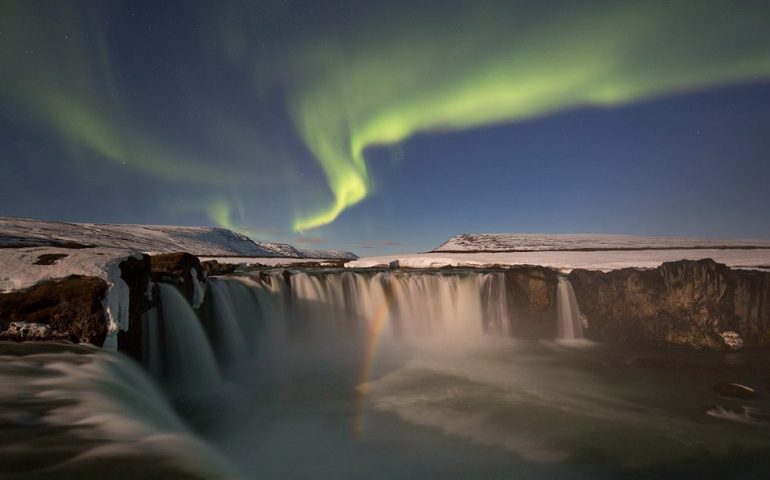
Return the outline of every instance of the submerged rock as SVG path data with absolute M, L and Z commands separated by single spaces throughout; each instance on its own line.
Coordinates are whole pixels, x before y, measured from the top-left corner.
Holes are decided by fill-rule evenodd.
M 718 382 L 712 389 L 713 393 L 719 396 L 726 397 L 746 399 L 749 398 L 754 398 L 756 394 L 753 388 L 741 384 L 724 382 Z

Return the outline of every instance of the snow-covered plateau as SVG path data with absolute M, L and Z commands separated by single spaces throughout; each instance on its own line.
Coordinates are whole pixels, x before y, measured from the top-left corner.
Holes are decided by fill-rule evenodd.
M 685 237 L 662 237 L 612 234 L 540 234 L 518 233 L 484 233 L 480 234 L 462 234 L 454 236 L 432 251 L 435 252 L 514 252 L 537 251 L 647 250 L 702 249 L 735 249 L 770 248 L 770 240 L 697 238 Z
M 454 237 L 429 253 L 399 254 L 361 258 L 344 264 L 349 268 L 379 268 L 391 266 L 414 268 L 466 267 L 475 268 L 495 266 L 536 265 L 554 268 L 567 272 L 576 269 L 583 269 L 607 271 L 624 268 L 655 268 L 666 262 L 709 258 L 733 268 L 746 269 L 770 270 L 770 240 L 733 240 L 662 237 L 648 237 L 625 235 L 595 235 L 587 234 L 565 235 L 530 234 L 462 234 Z
M 298 258 L 316 258 L 355 259 L 355 255 L 349 252 L 315 250 L 306 252 L 287 244 L 277 243 L 256 242 L 242 234 L 222 228 L 202 227 L 114 224 L 97 224 L 54 222 L 8 217 L 0 217 L 0 248 L 7 248 L 31 246 L 49 246 L 75 248 L 90 247 L 118 248 L 147 253 L 187 252 L 197 256 L 281 257 Z

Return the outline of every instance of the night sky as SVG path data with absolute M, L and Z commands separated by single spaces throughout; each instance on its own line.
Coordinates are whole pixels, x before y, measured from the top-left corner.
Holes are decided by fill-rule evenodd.
M 259 240 L 287 241 L 304 247 L 348 249 L 363 254 L 431 249 L 452 235 L 465 232 L 587 232 L 770 238 L 770 2 L 762 1 L 331 1 L 0 1 L 0 215 L 87 222 L 217 225 L 239 230 Z

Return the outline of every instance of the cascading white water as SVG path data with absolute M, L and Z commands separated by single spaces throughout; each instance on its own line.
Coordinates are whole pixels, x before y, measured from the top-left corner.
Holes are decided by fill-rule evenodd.
M 26 355 L 0 355 L 0 403 L 3 407 L 3 419 L 0 430 L 23 420 L 10 430 L 4 430 L 0 444 L 0 452 L 5 452 L 0 463 L 0 478 L 72 478 L 85 479 L 121 477 L 120 468 L 129 464 L 120 462 L 119 458 L 129 458 L 141 464 L 137 469 L 140 478 L 176 478 L 174 474 L 187 478 L 190 471 L 198 472 L 201 478 L 238 478 L 224 459 L 189 430 L 175 412 L 155 383 L 130 358 L 88 346 L 55 345 L 51 348 L 38 344 L 30 344 Z M 20 458 L 25 471 L 14 470 L 7 460 L 11 456 Z M 37 443 L 46 439 L 56 439 L 55 449 Z M 33 444 L 35 450 L 23 451 Z M 22 370 L 28 375 L 18 375 Z M 27 429 L 17 428 L 23 424 Z M 34 408 L 29 407 L 34 399 Z
M 159 283 L 163 312 L 164 344 L 166 356 L 166 365 L 169 379 L 173 386 L 179 388 L 191 387 L 201 391 L 217 387 L 221 380 L 215 357 L 205 333 L 194 311 L 180 292 L 171 285 Z
M 158 310 L 155 307 L 142 315 L 142 329 L 143 333 L 142 352 L 142 362 L 155 380 L 159 380 L 162 376 L 161 340 Z
M 557 294 L 558 324 L 558 338 L 561 340 L 576 340 L 583 339 L 583 329 L 581 320 L 579 307 L 570 280 L 560 275 L 558 279 Z
M 508 330 L 508 304 L 505 285 L 505 275 L 501 272 L 467 273 L 459 272 L 447 273 L 387 272 L 365 273 L 347 271 L 318 273 L 308 272 L 294 272 L 286 279 L 280 271 L 251 277 L 251 283 L 259 293 L 260 303 L 270 302 L 270 310 L 277 313 L 290 326 L 304 331 L 332 327 L 359 326 L 373 322 L 380 316 L 384 317 L 383 330 L 388 335 L 406 337 L 424 337 L 438 334 L 464 341 L 480 337 L 485 331 L 506 334 Z M 224 305 L 220 312 L 226 312 Z
M 247 288 L 241 283 L 217 279 L 210 279 L 208 283 L 211 290 L 214 307 L 217 314 L 217 320 L 214 325 L 216 332 L 216 346 L 221 358 L 226 365 L 235 365 L 245 360 L 248 355 L 247 337 L 241 324 L 242 317 L 246 315 L 243 307 L 249 304 L 239 297 L 238 290 Z

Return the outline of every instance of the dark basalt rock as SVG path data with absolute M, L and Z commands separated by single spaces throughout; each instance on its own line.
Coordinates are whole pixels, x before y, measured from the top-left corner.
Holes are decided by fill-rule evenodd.
M 35 340 L 64 339 L 74 342 L 84 342 L 102 346 L 107 332 L 104 310 L 101 302 L 107 290 L 107 284 L 103 279 L 74 275 L 58 280 L 41 282 L 25 290 L 0 294 L 0 338 L 15 340 Z
M 656 269 L 644 270 L 630 268 L 606 272 L 575 270 L 569 275 L 581 310 L 588 319 L 587 337 L 599 341 L 683 346 L 699 349 L 729 350 L 744 347 L 770 347 L 770 273 L 755 271 L 733 270 L 710 259 L 696 261 L 685 260 L 665 263 Z
M 41 282 L 25 290 L 0 294 L 0 340 L 37 341 L 64 340 L 79 343 L 103 344 L 107 333 L 107 323 L 102 303 L 108 288 L 107 282 L 99 278 L 74 275 L 61 279 Z M 198 281 L 203 281 L 204 273 L 197 257 L 184 253 L 152 256 L 130 256 L 120 263 L 121 278 L 129 288 L 129 329 L 118 333 L 118 349 L 138 358 L 141 352 L 142 326 L 142 314 L 158 304 L 159 293 L 149 288 L 151 279 L 179 284 L 191 302 L 194 295 L 193 273 Z M 44 254 L 37 261 L 49 266 L 67 254 Z
M 714 385 L 712 389 L 713 393 L 719 396 L 744 399 L 753 398 L 756 396 L 755 390 L 750 387 L 735 383 L 720 382 Z
M 206 274 L 206 276 L 216 276 L 227 275 L 232 273 L 236 270 L 237 266 L 236 264 L 222 264 L 214 260 L 209 260 L 207 261 L 201 262 L 201 266 Z
M 37 261 L 33 263 L 36 265 L 42 265 L 47 266 L 56 264 L 59 260 L 68 256 L 68 254 L 39 254 Z
M 150 266 L 151 270 L 150 275 L 153 281 L 176 284 L 180 286 L 182 292 L 191 304 L 194 298 L 194 286 L 193 275 L 196 276 L 197 281 L 203 282 L 205 278 L 204 270 L 198 257 L 188 253 L 180 252 L 155 255 L 150 257 Z
M 553 338 L 556 334 L 556 294 L 558 279 L 558 274 L 552 269 L 536 266 L 526 266 L 513 268 L 505 271 L 505 283 L 507 290 L 507 294 L 511 333 L 515 336 L 521 338 Z
M 150 256 L 143 254 L 141 259 L 131 256 L 120 264 L 121 278 L 129 288 L 129 330 L 118 332 L 118 349 L 123 351 L 138 359 L 141 353 L 142 331 L 142 325 L 141 320 L 142 314 L 154 306 L 158 297 L 157 292 L 149 292 L 150 272 Z

